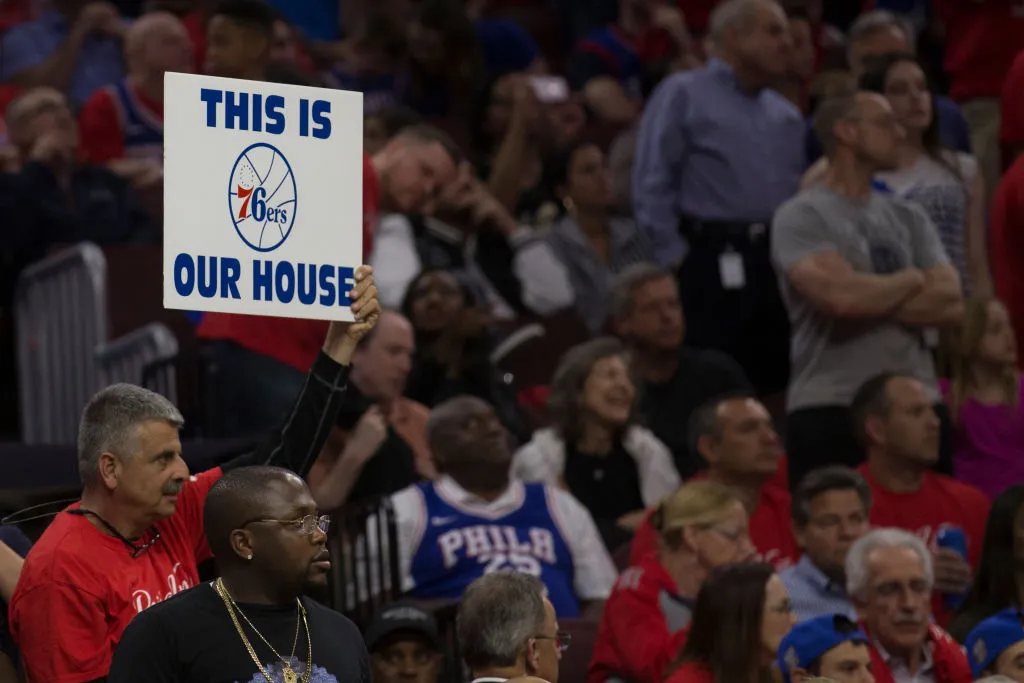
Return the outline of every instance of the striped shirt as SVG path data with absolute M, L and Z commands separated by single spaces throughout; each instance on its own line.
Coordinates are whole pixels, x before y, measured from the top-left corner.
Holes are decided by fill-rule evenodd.
M 857 614 L 846 594 L 844 587 L 836 583 L 815 566 L 807 556 L 803 555 L 797 564 L 780 573 L 780 577 L 787 589 L 793 610 L 799 621 L 830 614 L 841 614 L 857 621 Z

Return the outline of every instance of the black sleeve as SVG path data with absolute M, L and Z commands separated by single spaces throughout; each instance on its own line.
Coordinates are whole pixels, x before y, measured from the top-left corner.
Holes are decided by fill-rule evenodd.
M 222 466 L 223 472 L 241 466 L 260 465 L 276 466 L 288 469 L 305 478 L 320 452 L 332 427 L 336 421 L 344 400 L 349 367 L 340 365 L 321 351 L 318 356 L 292 409 L 281 426 L 254 452 L 234 459 Z
M 752 391 L 753 387 L 742 368 L 730 355 L 714 350 L 705 350 L 705 362 L 706 368 L 715 374 L 708 379 L 714 384 L 712 391 L 716 394 L 725 394 L 731 392 Z
M 178 649 L 173 636 L 164 628 L 162 621 L 143 611 L 134 617 L 125 630 L 114 653 L 110 671 L 105 679 L 109 683 L 180 683 L 183 679 L 179 663 L 175 656 Z
M 571 56 L 568 68 L 568 80 L 573 90 L 582 90 L 587 82 L 595 78 L 605 76 L 618 80 L 619 76 L 607 60 L 600 55 L 584 48 L 577 48 Z

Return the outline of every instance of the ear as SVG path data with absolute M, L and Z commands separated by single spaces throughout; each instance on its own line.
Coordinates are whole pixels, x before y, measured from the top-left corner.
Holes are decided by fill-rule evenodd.
M 714 440 L 712 436 L 708 435 L 701 435 L 696 442 L 696 449 L 698 453 L 709 465 L 717 462 L 717 455 L 714 450 Z
M 230 544 L 232 549 L 237 556 L 243 560 L 248 561 L 249 556 L 254 555 L 253 542 L 249 533 L 245 530 L 238 529 L 231 531 L 230 540 Z
M 538 641 L 534 638 L 530 638 L 527 643 L 525 654 L 526 655 L 525 668 L 528 674 L 536 671 L 539 666 L 539 653 L 537 645 Z
M 116 489 L 120 477 L 123 471 L 123 464 L 117 456 L 108 452 L 103 452 L 98 459 L 98 473 L 105 486 L 110 489 Z
M 870 442 L 881 443 L 885 443 L 885 432 L 884 423 L 880 418 L 873 416 L 868 416 L 864 425 L 864 431 L 867 438 Z

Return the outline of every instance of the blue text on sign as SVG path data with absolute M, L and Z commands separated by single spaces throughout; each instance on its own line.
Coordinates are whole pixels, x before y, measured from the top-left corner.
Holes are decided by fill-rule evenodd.
M 348 294 L 355 286 L 354 269 L 349 267 L 298 263 L 257 259 L 251 262 L 252 300 L 289 304 L 295 301 L 304 305 L 334 306 L 347 307 L 351 305 Z M 243 264 L 235 258 L 180 253 L 175 257 L 173 279 L 176 292 L 182 297 L 190 297 L 197 293 L 201 298 L 242 299 L 238 286 Z
M 265 95 L 239 91 L 202 88 L 199 97 L 206 105 L 206 127 L 257 132 L 279 135 L 285 131 L 288 119 L 298 116 L 299 136 L 326 139 L 332 134 L 331 103 L 325 100 L 298 99 L 298 112 L 289 114 L 285 98 L 279 95 Z

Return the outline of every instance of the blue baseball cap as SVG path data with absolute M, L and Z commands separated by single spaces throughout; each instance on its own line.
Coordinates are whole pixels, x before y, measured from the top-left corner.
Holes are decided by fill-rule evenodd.
M 854 622 L 841 614 L 830 614 L 809 619 L 795 625 L 781 641 L 778 652 L 778 666 L 783 675 L 785 683 L 791 683 L 791 671 L 797 668 L 806 669 L 823 655 L 840 644 L 850 641 L 868 643 L 869 639 L 863 630 Z
M 965 645 L 973 676 L 979 677 L 984 670 L 990 667 L 1005 650 L 1024 639 L 1024 616 L 1019 609 L 1009 608 L 1001 611 L 977 624 L 966 638 Z

